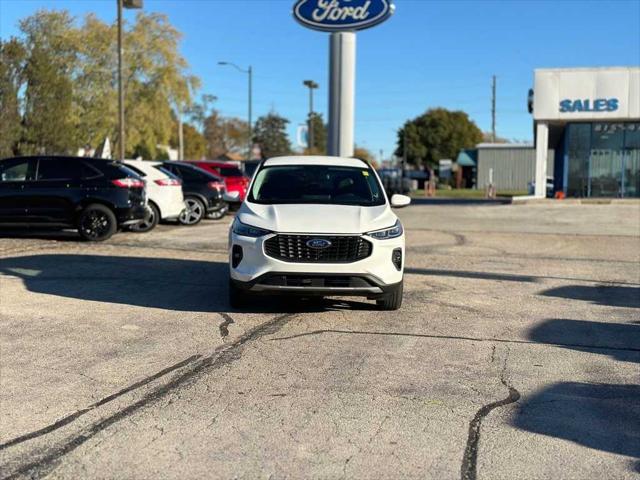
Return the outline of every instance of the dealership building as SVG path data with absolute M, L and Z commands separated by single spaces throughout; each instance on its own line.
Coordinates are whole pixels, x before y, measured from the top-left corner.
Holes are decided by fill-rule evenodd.
M 555 193 L 563 192 L 565 197 L 640 197 L 640 67 L 608 67 L 604 68 L 577 68 L 535 69 L 534 89 L 530 93 L 529 109 L 533 116 L 535 152 L 535 196 L 545 196 L 547 177 L 553 177 Z

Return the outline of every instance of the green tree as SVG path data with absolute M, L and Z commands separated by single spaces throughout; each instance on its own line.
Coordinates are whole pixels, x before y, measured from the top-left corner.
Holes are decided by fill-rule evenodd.
M 190 116 L 192 122 L 199 131 L 204 134 L 205 126 L 207 118 L 214 113 L 212 106 L 217 99 L 216 96 L 209 94 L 202 94 L 200 102 L 194 102 L 186 109 L 186 113 Z
M 360 147 L 356 145 L 354 148 L 354 152 L 353 157 L 363 160 L 373 167 L 371 168 L 378 169 L 378 164 L 372 152 L 364 147 Z
M 73 19 L 66 11 L 52 12 L 42 10 L 20 22 L 20 29 L 24 35 L 27 57 L 24 76 L 26 83 L 24 106 L 24 141 L 21 147 L 21 153 L 46 153 L 57 154 L 72 153 L 77 144 L 75 127 L 76 121 L 73 103 L 73 90 L 72 75 L 77 61 L 73 30 Z
M 89 14 L 79 26 L 67 11 L 39 11 L 20 22 L 21 35 L 19 41 L 24 51 L 23 86 L 8 88 L 5 81 L 12 63 L 3 59 L 0 71 L 2 129 L 17 122 L 4 120 L 15 118 L 17 94 L 23 127 L 19 149 L 21 153 L 71 153 L 81 146 L 88 145 L 96 147 L 107 137 L 118 142 L 116 28 Z M 167 144 L 173 132 L 175 119 L 174 106 L 181 106 L 184 111 L 191 103 L 192 92 L 200 85 L 198 79 L 188 73 L 188 64 L 178 51 L 181 35 L 168 21 L 165 15 L 140 13 L 133 24 L 124 24 L 124 65 L 125 113 L 127 139 L 126 152 L 128 156 L 143 151 L 145 158 L 156 158 L 158 144 Z M 16 131 L 2 130 L 2 143 L 15 142 Z
M 4 42 L 0 40 L 0 158 L 8 157 L 18 153 L 18 144 L 22 131 L 21 122 L 20 105 L 18 93 L 22 85 L 26 53 L 22 44 L 17 39 L 13 38 Z
M 82 40 L 77 42 L 78 63 L 74 79 L 74 103 L 78 120 L 77 129 L 77 135 L 80 146 L 89 145 L 95 148 L 108 137 L 113 141 L 116 137 L 117 131 L 118 100 L 117 93 L 117 50 L 113 47 L 117 41 L 116 25 L 109 25 L 96 18 L 92 13 L 84 17 L 84 22 L 78 31 L 78 35 Z
M 308 125 L 313 131 L 313 144 L 307 147 L 304 152 L 307 155 L 326 155 L 327 149 L 327 127 L 323 119 L 322 115 L 316 112 L 313 112 L 308 121 Z M 307 137 L 311 139 L 311 136 Z
M 183 124 L 183 131 L 184 153 L 186 159 L 195 160 L 199 160 L 204 157 L 206 150 L 206 142 L 204 136 L 193 126 L 189 124 Z
M 136 145 L 142 145 L 155 156 L 156 145 L 168 143 L 172 132 L 174 116 L 171 105 L 190 105 L 193 91 L 199 87 L 199 80 L 194 76 L 187 74 L 188 64 L 178 51 L 178 45 L 182 35 L 169 22 L 165 15 L 154 13 L 147 14 L 143 12 L 137 15 L 135 24 L 128 30 L 125 39 L 125 50 L 124 61 L 127 68 L 124 85 L 126 90 L 126 151 L 130 153 Z
M 435 164 L 441 159 L 455 159 L 461 149 L 471 148 L 483 140 L 482 132 L 475 123 L 471 121 L 466 113 L 461 111 L 452 111 L 442 108 L 435 108 L 428 111 L 412 120 L 406 122 L 398 132 L 397 148 L 395 154 L 400 157 L 404 156 L 405 147 L 404 143 L 406 138 L 406 150 L 408 162 L 415 165 L 428 164 Z
M 268 114 L 260 117 L 256 122 L 253 141 L 259 145 L 261 150 L 262 158 L 269 158 L 284 155 L 289 155 L 292 150 L 290 142 L 286 132 L 288 120 L 274 112 Z
M 231 117 L 224 120 L 225 143 L 226 151 L 237 154 L 246 154 L 249 138 L 249 133 L 248 122 L 245 121 L 236 117 Z
M 229 118 L 221 116 L 219 112 L 215 110 L 204 120 L 204 136 L 206 140 L 206 150 L 208 158 L 214 159 L 227 153 L 246 154 L 249 135 L 248 123 L 238 118 L 233 117 Z
M 183 123 L 183 138 L 184 158 L 188 160 L 200 160 L 205 156 L 206 148 L 206 141 L 203 135 L 192 125 L 188 123 Z M 179 148 L 178 127 L 178 123 L 176 120 L 174 128 L 174 132 L 169 143 L 172 148 Z

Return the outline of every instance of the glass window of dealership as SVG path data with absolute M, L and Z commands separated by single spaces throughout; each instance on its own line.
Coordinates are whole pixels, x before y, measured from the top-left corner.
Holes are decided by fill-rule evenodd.
M 534 126 L 536 142 L 536 185 L 544 186 L 546 177 L 554 177 L 554 192 L 563 192 L 566 197 L 640 197 L 640 67 L 616 67 L 612 68 L 571 69 L 540 69 L 535 71 L 535 81 L 533 105 Z M 546 172 L 547 156 L 550 150 L 554 155 L 554 172 Z M 536 195 L 543 196 L 546 192 L 541 188 L 536 190 Z

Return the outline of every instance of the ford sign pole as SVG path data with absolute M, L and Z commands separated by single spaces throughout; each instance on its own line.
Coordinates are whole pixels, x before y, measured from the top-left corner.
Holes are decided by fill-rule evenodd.
M 354 115 L 355 93 L 355 54 L 356 36 L 354 32 L 337 32 L 330 34 L 329 79 L 329 119 L 327 144 L 328 154 L 333 156 L 352 157 L 354 153 Z
M 297 0 L 294 6 L 293 15 L 298 22 L 311 29 L 330 32 L 329 61 L 329 115 L 328 138 L 328 154 L 335 156 L 352 157 L 354 152 L 355 59 L 356 31 L 374 26 L 388 19 L 395 9 L 390 0 Z

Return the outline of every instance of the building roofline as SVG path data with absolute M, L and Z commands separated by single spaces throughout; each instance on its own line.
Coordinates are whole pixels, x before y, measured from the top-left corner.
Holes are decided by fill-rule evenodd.
M 534 145 L 530 143 L 480 143 L 475 146 L 476 149 L 505 149 L 510 148 L 523 149 L 534 148 Z
M 601 66 L 599 67 L 552 67 L 548 68 L 544 67 L 534 69 L 534 72 L 553 72 L 576 71 L 608 71 L 613 70 L 630 71 L 640 71 L 640 66 Z

